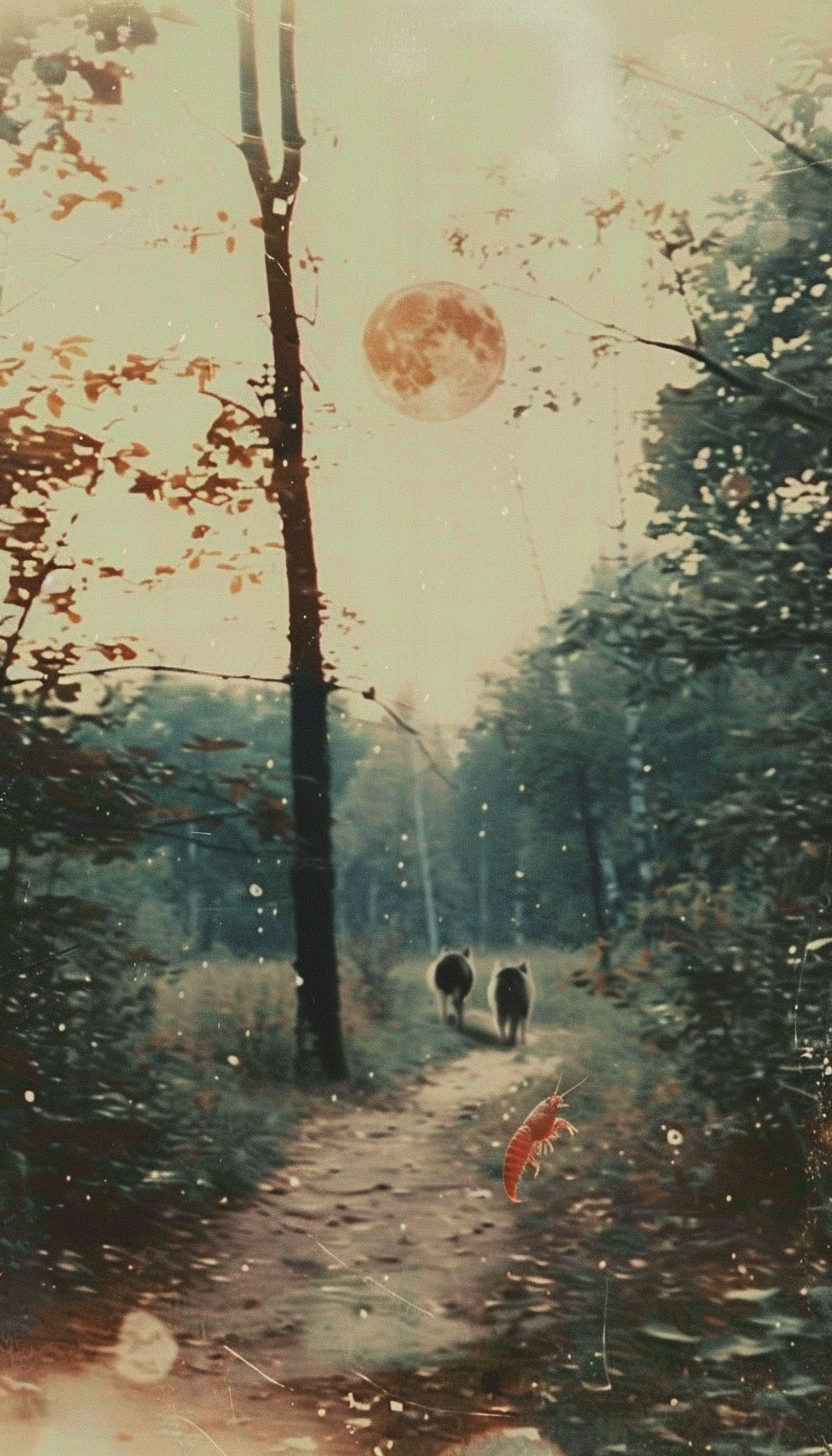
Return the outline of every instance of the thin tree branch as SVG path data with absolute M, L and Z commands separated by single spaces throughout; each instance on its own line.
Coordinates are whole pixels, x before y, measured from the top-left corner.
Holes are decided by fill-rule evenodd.
M 294 58 L 295 0 L 282 0 L 281 7 L 279 53 L 282 135 L 284 147 L 299 151 L 306 141 L 300 132 L 298 118 Z
M 277 677 L 214 671 L 174 665 L 123 663 L 100 668 L 72 669 L 60 673 L 61 680 L 87 677 L 98 678 L 117 673 L 131 672 L 166 673 L 214 679 L 226 682 L 244 682 L 263 685 L 291 686 L 291 679 L 288 674 Z M 457 786 L 440 768 L 425 745 L 419 730 L 405 720 L 392 708 L 378 697 L 374 687 L 363 690 L 332 681 L 326 685 L 329 690 L 353 693 L 377 704 L 397 725 L 400 729 L 415 738 L 421 751 L 433 771 L 441 780 L 456 791 Z M 8 686 L 12 687 L 34 683 L 42 684 L 43 680 L 39 674 L 9 680 Z
M 703 349 L 697 346 L 644 336 L 615 323 L 600 320 L 554 294 L 542 295 L 515 285 L 497 283 L 496 286 L 555 304 L 594 326 L 602 329 L 618 342 L 630 342 L 678 354 L 700 364 L 708 372 L 723 380 L 741 393 L 758 397 L 774 410 L 801 423 L 829 428 L 830 416 L 824 412 L 797 405 L 784 398 L 778 391 L 796 388 L 785 381 L 763 375 L 747 377 L 715 359 Z
M 60 672 L 61 680 L 82 677 L 101 677 L 115 673 L 132 672 L 166 673 L 210 678 L 225 681 L 242 681 L 260 684 L 288 685 L 289 676 L 273 677 L 259 676 L 251 674 L 225 673 L 218 671 L 163 664 L 127 662 L 100 668 L 72 669 Z M 14 687 L 31 683 L 43 683 L 42 675 L 33 675 L 9 679 L 8 686 Z M 332 684 L 333 691 L 338 685 Z
M 239 52 L 239 85 L 242 140 L 239 147 L 245 158 L 254 187 L 262 206 L 272 197 L 274 185 L 261 123 L 254 23 L 254 0 L 237 0 Z
M 436 763 L 426 746 L 418 729 L 399 715 L 393 708 L 378 698 L 374 686 L 364 690 L 345 688 L 339 688 L 343 691 L 359 692 L 364 699 L 374 702 L 395 722 L 397 726 L 412 737 L 435 774 L 447 785 L 456 791 L 458 787 L 453 781 L 446 776 Z
M 763 121 L 758 117 L 733 103 L 651 75 L 629 61 L 618 62 L 620 68 L 628 75 L 677 94 L 686 96 L 738 116 L 761 130 L 795 156 L 806 166 L 828 177 L 832 177 L 832 163 L 820 158 L 787 137 L 782 130 Z

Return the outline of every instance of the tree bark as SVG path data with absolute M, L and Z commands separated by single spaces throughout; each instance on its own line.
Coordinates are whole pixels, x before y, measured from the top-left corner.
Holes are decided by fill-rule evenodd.
M 373 871 L 369 882 L 367 911 L 368 937 L 372 943 L 375 939 L 378 929 L 378 910 L 379 886 L 377 874 Z
M 439 953 L 439 934 L 430 855 L 426 834 L 422 793 L 421 766 L 418 760 L 418 753 L 416 739 L 411 737 L 409 741 L 410 748 L 416 842 L 424 900 L 426 931 L 429 953 L 432 959 Z
M 628 778 L 631 835 L 635 849 L 640 890 L 640 899 L 644 902 L 649 899 L 652 888 L 653 869 L 650 854 L 650 835 L 644 771 L 644 751 L 640 730 L 641 708 L 635 704 L 628 704 L 625 709 L 625 719 L 627 728 Z
M 483 828 L 480 832 L 479 844 L 478 889 L 478 922 L 479 942 L 483 951 L 487 947 L 489 939 L 489 877 L 488 844 L 487 830 Z
M 609 930 L 605 909 L 603 871 L 596 824 L 590 797 L 586 768 L 582 761 L 575 766 L 575 779 L 579 816 L 584 834 L 589 874 L 589 888 L 597 929 L 600 964 L 601 972 L 608 973 L 610 965 Z
M 584 834 L 588 867 L 589 890 L 596 922 L 601 970 L 607 974 L 610 964 L 610 927 L 605 902 L 605 892 L 610 915 L 614 916 L 621 900 L 617 874 L 611 856 L 604 851 L 588 779 L 587 766 L 581 757 L 576 762 L 574 771 L 580 821 Z M 556 657 L 555 666 L 557 691 L 563 700 L 568 720 L 573 729 L 579 729 L 579 716 L 567 668 L 561 660 Z
M 199 942 L 200 920 L 200 899 L 197 869 L 197 848 L 192 824 L 187 824 L 186 864 L 186 896 L 185 935 L 193 954 L 202 948 Z
M 289 667 L 293 833 L 291 882 L 296 939 L 297 1005 L 296 1075 L 305 1079 L 317 1073 L 336 1080 L 348 1075 L 341 1028 L 336 938 L 327 703 L 333 685 L 326 679 L 321 644 L 322 617 L 303 444 L 302 366 L 291 270 L 290 227 L 300 176 L 300 156 L 304 140 L 298 128 L 294 71 L 294 0 L 282 0 L 280 16 L 280 66 L 283 163 L 279 178 L 272 177 L 260 116 L 253 0 L 237 0 L 242 150 L 260 204 L 274 369 L 273 414 L 265 418 L 274 456 L 268 498 L 276 501 L 281 515 L 289 604 Z

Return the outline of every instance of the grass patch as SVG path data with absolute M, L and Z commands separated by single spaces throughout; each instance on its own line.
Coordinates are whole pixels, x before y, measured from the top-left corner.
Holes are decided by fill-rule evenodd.
M 207 963 L 189 962 L 158 986 L 156 1046 L 185 1054 L 196 1065 L 220 1064 L 234 1069 L 243 1083 L 253 1086 L 291 1082 L 294 1052 L 295 974 L 290 962 L 216 959 Z M 465 1054 L 473 1041 L 493 1041 L 493 1018 L 487 1002 L 487 987 L 494 961 L 509 963 L 517 958 L 517 951 L 495 951 L 481 957 L 472 993 L 465 1005 L 468 1027 L 461 1036 L 454 1026 L 442 1024 L 437 1005 L 426 984 L 427 958 L 406 956 L 384 970 L 382 996 L 375 980 L 368 989 L 367 967 L 344 956 L 341 980 L 342 1017 L 352 1080 L 363 1085 L 372 1071 L 375 1083 L 387 1085 L 426 1063 Z M 550 1027 L 580 1037 L 580 1057 L 591 1056 L 593 1074 L 602 1061 L 615 1070 L 621 1057 L 632 1056 L 622 1029 L 629 1018 L 605 998 L 593 997 L 571 985 L 571 973 L 583 960 L 582 954 L 539 947 L 529 955 L 537 992 L 530 1026 L 537 1044 Z
M 205 1068 L 212 1064 L 232 1069 L 247 1089 L 290 1083 L 294 1056 L 295 974 L 289 961 L 255 962 L 229 959 L 200 964 L 190 962 L 158 987 L 156 1045 L 171 1052 L 177 1050 L 192 1062 Z M 425 980 L 426 961 L 419 956 L 402 960 L 386 975 L 384 1004 L 379 1004 L 377 993 L 368 996 L 366 975 L 345 956 L 341 981 L 342 1017 L 352 1083 L 385 1087 L 426 1063 L 466 1054 L 470 1044 L 453 1026 L 443 1025 Z
M 295 1004 L 294 970 L 288 961 L 221 960 L 189 963 L 159 984 L 153 1055 L 163 1063 L 170 1091 L 194 1110 L 187 1123 L 166 1139 L 165 1156 L 159 1167 L 159 1193 L 190 1200 L 202 1187 L 227 1198 L 246 1194 L 269 1167 L 278 1164 L 286 1137 L 307 1103 L 292 1084 Z M 518 1095 L 483 1111 L 490 1136 L 503 1141 L 507 1128 L 502 1111 L 514 1105 L 517 1125 L 536 1102 L 553 1090 L 562 1066 L 565 1086 L 587 1077 L 570 1110 L 579 1126 L 603 1120 L 610 1095 L 629 1101 L 645 1067 L 629 1015 L 605 1000 L 573 987 L 570 977 L 579 955 L 539 947 L 530 958 L 537 988 L 528 1048 L 513 1051 L 518 1060 Z M 426 983 L 426 959 L 407 957 L 385 969 L 383 1003 L 375 982 L 368 996 L 366 968 L 345 959 L 342 976 L 342 1016 L 353 1088 L 381 1092 L 430 1064 L 465 1056 L 474 1044 L 497 1043 L 486 993 L 493 961 L 510 962 L 515 956 L 494 952 L 481 967 L 466 1009 L 466 1030 L 444 1023 Z M 494 1154 L 487 1171 L 498 1174 L 501 1154 Z

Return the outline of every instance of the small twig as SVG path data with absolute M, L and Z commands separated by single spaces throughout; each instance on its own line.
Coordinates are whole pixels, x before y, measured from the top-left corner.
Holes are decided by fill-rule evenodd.
M 801 160 L 804 166 L 819 171 L 828 176 L 832 175 L 832 164 L 820 158 L 789 139 L 781 129 L 768 124 L 736 104 L 695 90 L 678 83 L 672 83 L 646 73 L 631 62 L 619 62 L 621 69 L 642 82 L 656 85 L 666 90 L 692 98 L 740 117 L 761 130 Z
M 491 1419 L 501 1419 L 504 1412 L 490 1411 L 486 1412 L 474 1410 L 451 1409 L 432 1407 L 406 1398 L 401 1402 L 417 1409 L 435 1414 L 450 1415 L 459 1415 Z M 392 1393 L 388 1390 L 358 1370 L 353 1370 L 353 1374 L 380 1391 L 390 1398 Z
M 288 1387 L 282 1384 L 255 1365 L 226 1344 L 221 1347 L 237 1359 L 254 1371 L 271 1384 L 277 1386 L 282 1389 L 288 1389 Z
M 449 787 L 456 791 L 458 787 L 439 767 L 427 748 L 418 729 L 399 715 L 395 710 L 378 697 L 374 687 L 363 690 L 337 685 L 337 690 L 358 693 L 366 700 L 376 702 L 381 709 L 405 732 L 411 735 L 434 773 Z
M 120 672 L 135 672 L 167 673 L 219 679 L 223 681 L 245 681 L 262 684 L 287 685 L 289 681 L 289 676 L 271 677 L 234 673 L 164 664 L 126 662 L 101 668 L 71 669 L 60 673 L 61 678 L 100 677 Z M 42 681 L 41 674 L 9 679 L 9 686 L 14 686 Z
M 495 286 L 559 306 L 583 321 L 604 331 L 612 344 L 634 343 L 679 355 L 701 365 L 705 370 L 729 384 L 741 394 L 751 396 L 766 402 L 780 413 L 804 423 L 828 427 L 828 416 L 818 409 L 801 409 L 776 396 L 778 390 L 792 389 L 799 393 L 804 393 L 777 375 L 753 377 L 741 375 L 731 365 L 725 365 L 697 346 L 645 336 L 614 322 L 603 321 L 554 294 L 545 295 L 512 284 L 496 283 Z
M 438 1318 L 434 1313 L 408 1300 L 391 1289 L 386 1285 L 368 1275 L 357 1276 L 365 1283 L 372 1283 L 386 1295 L 431 1318 Z M 332 1259 L 343 1268 L 349 1270 L 349 1264 L 342 1260 L 319 1241 L 315 1240 L 319 1247 Z
M 216 1450 L 220 1452 L 222 1456 L 228 1456 L 224 1449 L 201 1427 L 187 1417 L 174 1413 L 174 1418 L 187 1424 L 204 1436 Z
M 291 686 L 291 677 L 287 674 L 277 677 L 243 673 L 224 672 L 176 665 L 128 662 L 100 668 L 72 669 L 60 673 L 62 679 L 87 677 L 98 678 L 116 673 L 131 672 L 166 673 L 215 679 L 225 682 L 236 681 L 267 685 Z M 450 788 L 457 790 L 457 785 L 443 772 L 427 748 L 418 729 L 404 719 L 391 707 L 378 697 L 374 686 L 363 690 L 333 681 L 328 684 L 329 690 L 353 693 L 377 704 L 405 732 L 412 736 L 435 774 Z M 42 675 L 32 675 L 9 680 L 10 687 L 31 683 L 43 683 Z

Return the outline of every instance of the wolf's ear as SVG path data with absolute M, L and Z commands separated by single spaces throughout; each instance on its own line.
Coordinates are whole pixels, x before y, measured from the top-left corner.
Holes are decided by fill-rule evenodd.
M 461 953 L 465 958 L 469 957 L 470 953 L 470 947 L 466 946 Z
M 524 961 L 520 963 L 519 968 L 524 975 L 528 973 L 528 968 L 527 963 Z

